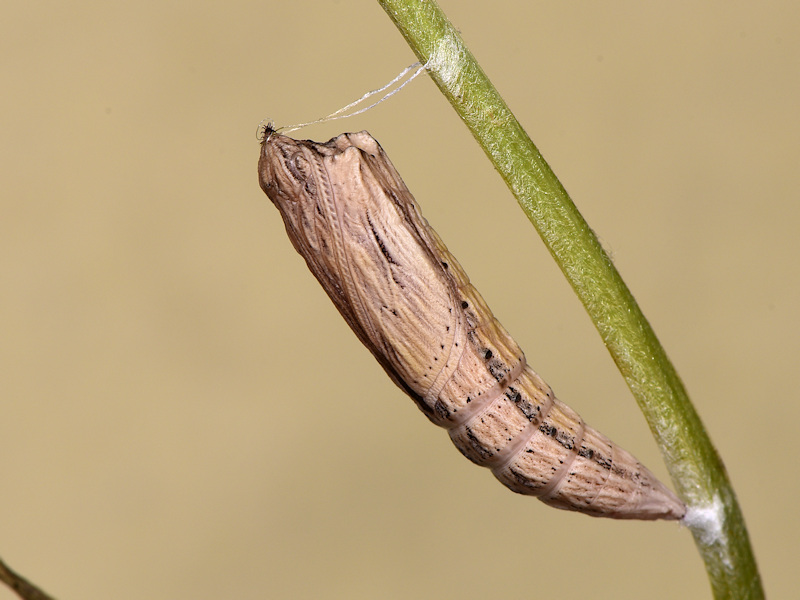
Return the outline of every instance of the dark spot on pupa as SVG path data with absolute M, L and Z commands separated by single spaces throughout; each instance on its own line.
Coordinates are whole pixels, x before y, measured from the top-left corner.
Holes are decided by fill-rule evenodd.
M 448 263 L 443 261 L 442 260 L 442 264 L 443 268 L 448 269 Z
M 449 416 L 449 412 L 445 404 L 438 399 L 434 405 L 434 413 L 442 420 L 446 420 Z
M 467 309 L 469 306 L 468 302 L 464 301 L 462 301 L 461 304 L 461 308 L 463 309 Z
M 489 349 L 487 349 L 485 353 L 485 359 L 488 360 L 492 358 L 493 354 L 491 350 Z

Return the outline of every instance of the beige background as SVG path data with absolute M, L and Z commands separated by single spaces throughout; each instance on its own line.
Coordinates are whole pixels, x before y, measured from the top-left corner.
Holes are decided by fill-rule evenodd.
M 674 524 L 607 522 L 551 509 L 508 491 L 460 455 L 393 385 L 351 334 L 287 240 L 278 214 L 256 185 L 256 125 L 266 116 L 284 125 L 324 115 L 389 80 L 415 58 L 376 2 L 12 2 L 5 2 L 0 29 L 2 216 L 0 220 L 0 555 L 61 599 L 464 598 L 600 597 L 708 598 L 707 579 L 689 534 Z M 796 591 L 798 466 L 792 449 L 798 432 L 799 171 L 800 3 L 784 2 L 497 2 L 442 0 L 443 7 L 605 243 L 675 362 L 729 470 L 747 518 L 768 593 L 777 599 Z M 299 134 L 323 141 L 343 130 L 368 129 L 384 146 L 430 219 L 536 368 L 583 417 L 666 475 L 642 417 L 582 309 L 491 166 L 431 81 L 423 76 L 390 101 L 355 119 L 309 128 Z

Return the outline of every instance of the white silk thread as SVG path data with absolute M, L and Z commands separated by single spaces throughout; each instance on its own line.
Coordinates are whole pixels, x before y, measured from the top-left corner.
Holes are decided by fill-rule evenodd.
M 330 121 L 352 117 L 365 112 L 376 106 L 389 98 L 398 92 L 421 73 L 427 69 L 428 63 L 424 64 L 417 62 L 403 69 L 393 80 L 382 87 L 368 92 L 355 101 L 328 115 L 312 121 L 278 128 L 274 131 L 286 133 L 311 125 Z M 416 68 L 415 73 L 395 89 L 391 90 L 375 102 L 365 107 L 348 114 L 342 114 L 349 110 L 358 106 L 368 99 L 388 89 L 401 80 L 411 71 Z

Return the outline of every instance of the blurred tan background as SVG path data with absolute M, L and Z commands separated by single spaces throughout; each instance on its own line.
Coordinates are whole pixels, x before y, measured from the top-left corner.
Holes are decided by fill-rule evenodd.
M 378 598 L 711 597 L 705 574 L 689 533 L 672 524 L 603 521 L 555 510 L 511 493 L 461 456 L 390 381 L 350 332 L 287 239 L 279 215 L 258 187 L 256 126 L 265 116 L 285 125 L 320 117 L 383 84 L 416 59 L 376 2 L 21 2 L 5 2 L 0 30 L 2 193 L 0 197 L 0 556 L 60 599 Z M 792 449 L 798 430 L 800 147 L 800 3 L 789 1 L 756 3 L 498 2 L 441 0 L 443 7 L 606 245 L 682 375 L 737 487 L 769 596 L 789 597 L 796 586 L 798 468 Z M 578 302 L 487 160 L 429 78 L 421 77 L 396 97 L 355 119 L 311 127 L 294 135 L 325 140 L 342 131 L 367 129 L 381 142 L 433 224 L 537 370 L 586 419 L 667 477 L 644 420 Z

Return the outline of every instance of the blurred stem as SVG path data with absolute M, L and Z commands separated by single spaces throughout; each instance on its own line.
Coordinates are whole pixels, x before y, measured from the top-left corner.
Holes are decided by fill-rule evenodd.
M 4 583 L 18 595 L 22 600 L 54 600 L 53 598 L 13 570 L 4 562 L 0 558 L 0 582 Z
M 429 73 L 494 164 L 539 234 L 586 309 L 645 416 L 663 456 L 677 490 L 690 509 L 684 522 L 691 530 L 706 565 L 715 598 L 763 598 L 763 591 L 742 514 L 724 467 L 668 357 L 623 280 L 556 177 L 434 0 L 378 0 Z

